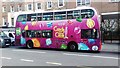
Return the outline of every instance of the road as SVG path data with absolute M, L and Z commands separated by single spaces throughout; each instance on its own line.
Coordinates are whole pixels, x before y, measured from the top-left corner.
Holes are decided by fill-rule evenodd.
M 1 56 L 2 62 L 2 66 L 118 66 L 118 59 L 120 59 L 118 56 L 119 56 L 118 47 L 118 45 L 114 44 L 103 44 L 103 45 L 102 49 L 100 53 L 96 53 L 80 52 L 82 51 L 76 52 L 72 52 L 60 50 L 56 50 L 40 49 L 28 49 L 21 47 L 13 46 L 9 48 L 1 48 L 0 51 L 2 51 L 2 58 Z

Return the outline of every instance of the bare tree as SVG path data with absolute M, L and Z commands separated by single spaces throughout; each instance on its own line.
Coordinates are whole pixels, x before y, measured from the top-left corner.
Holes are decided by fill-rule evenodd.
M 117 31 L 118 27 L 118 20 L 116 19 L 106 19 L 108 20 L 104 20 L 104 22 L 102 26 L 105 31 Z

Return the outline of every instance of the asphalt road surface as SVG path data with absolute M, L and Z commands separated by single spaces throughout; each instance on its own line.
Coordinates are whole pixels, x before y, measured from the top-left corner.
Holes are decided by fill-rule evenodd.
M 72 52 L 60 50 L 56 50 L 42 49 L 28 49 L 21 47 L 14 46 L 7 48 L 0 48 L 0 51 L 2 51 L 2 55 L 0 59 L 2 60 L 2 66 L 118 66 L 119 64 L 118 65 L 118 61 L 120 58 L 117 56 L 119 56 L 118 45 L 116 44 L 103 44 L 103 45 L 102 49 L 100 53 L 96 53 L 80 52 L 82 51 L 76 52 Z

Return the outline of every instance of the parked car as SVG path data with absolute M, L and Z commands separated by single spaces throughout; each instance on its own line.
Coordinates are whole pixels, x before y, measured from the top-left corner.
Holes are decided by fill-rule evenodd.
M 11 40 L 4 32 L 0 32 L 0 47 L 7 47 L 11 45 Z
M 9 37 L 11 40 L 11 44 L 14 45 L 15 45 L 15 34 L 13 33 L 9 33 Z
M 11 40 L 11 45 L 15 45 L 15 36 L 14 32 L 4 32 Z

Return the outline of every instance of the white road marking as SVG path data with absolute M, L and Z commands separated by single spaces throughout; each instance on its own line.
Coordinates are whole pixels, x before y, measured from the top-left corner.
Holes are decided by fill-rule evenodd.
M 13 58 L 5 57 L 1 57 L 2 59 L 6 59 L 9 60 Z
M 14 51 L 22 52 L 26 52 L 37 53 L 47 53 L 45 52 L 33 51 L 21 50 L 11 50 Z
M 34 62 L 34 60 L 23 59 L 19 59 L 22 61 L 29 62 Z
M 61 63 L 51 62 L 45 62 L 48 64 L 59 65 L 63 65 Z
M 71 56 L 69 55 L 74 56 L 80 56 L 87 57 L 100 58 L 112 59 L 116 59 L 116 60 L 120 59 L 120 58 L 112 57 L 100 56 L 95 56 L 87 55 L 83 55 L 75 54 L 63 53 L 64 55 L 68 55 Z

